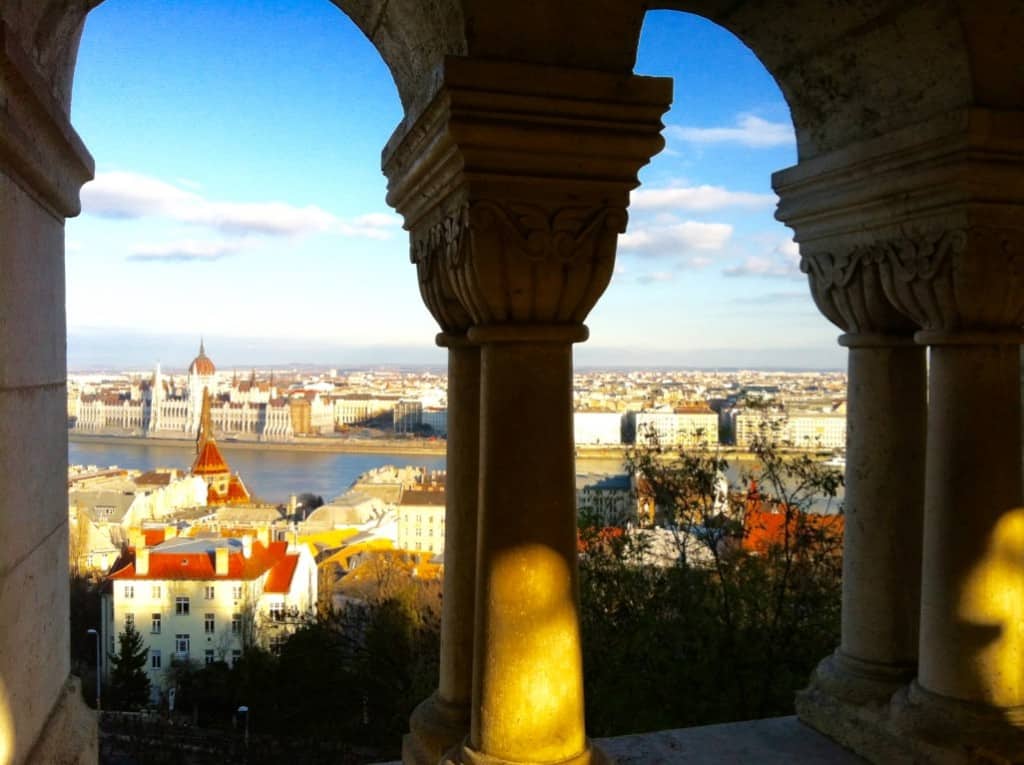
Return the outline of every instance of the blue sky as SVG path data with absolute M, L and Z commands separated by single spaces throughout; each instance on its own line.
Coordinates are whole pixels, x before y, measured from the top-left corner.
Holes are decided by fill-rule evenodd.
M 436 328 L 420 300 L 401 222 L 384 204 L 385 181 L 380 171 L 380 149 L 402 116 L 397 93 L 379 56 L 354 25 L 327 0 L 107 0 L 89 16 L 79 56 L 71 118 L 97 160 L 97 179 L 83 190 L 84 215 L 67 223 L 69 365 L 185 365 L 200 333 L 216 361 L 240 365 L 307 361 L 332 365 L 443 362 L 443 354 L 431 345 Z M 796 162 L 787 106 L 772 79 L 748 49 L 729 33 L 695 16 L 660 11 L 647 16 L 635 72 L 675 78 L 675 104 L 665 120 L 667 147 L 642 173 L 643 188 L 634 193 L 629 231 L 621 238 L 616 275 L 589 320 L 591 340 L 576 350 L 580 365 L 649 365 L 839 367 L 844 362 L 832 328 L 812 305 L 788 229 L 774 221 L 770 173 Z

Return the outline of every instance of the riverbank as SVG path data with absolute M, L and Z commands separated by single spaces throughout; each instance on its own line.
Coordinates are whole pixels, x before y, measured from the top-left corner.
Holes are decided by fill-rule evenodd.
M 372 440 L 321 438 L 310 437 L 287 442 L 218 440 L 217 444 L 224 452 L 241 451 L 259 451 L 370 454 L 446 455 L 446 442 L 442 440 L 376 439 Z M 129 445 L 179 447 L 194 448 L 194 438 L 145 437 L 126 435 L 80 433 L 72 430 L 68 432 L 69 443 L 116 446 Z

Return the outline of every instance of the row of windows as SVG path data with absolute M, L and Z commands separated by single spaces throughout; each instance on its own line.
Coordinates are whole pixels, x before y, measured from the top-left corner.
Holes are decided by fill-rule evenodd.
M 424 522 L 433 524 L 435 521 L 435 517 L 428 516 L 425 522 L 421 514 L 417 514 L 415 517 L 415 521 L 418 525 Z M 401 515 L 399 519 L 401 523 L 407 524 L 412 522 L 414 516 L 408 515 Z M 445 520 L 443 514 L 442 515 L 437 516 L 437 522 L 444 526 Z
M 123 588 L 123 596 L 127 599 L 135 599 L 135 585 L 129 584 L 125 584 Z M 216 588 L 212 585 L 208 585 L 204 587 L 204 600 L 213 600 L 216 596 Z M 243 587 L 235 584 L 232 588 L 232 596 L 233 600 L 238 601 L 242 600 L 243 594 Z M 151 599 L 162 599 L 162 585 L 151 585 Z M 189 597 L 176 597 L 176 603 L 185 602 L 185 613 L 187 613 Z
M 151 613 L 151 634 L 160 634 L 162 630 L 162 614 L 158 612 Z M 212 635 L 215 631 L 215 613 L 206 613 L 204 616 L 204 633 Z M 231 632 L 234 634 L 241 634 L 242 616 L 240 613 L 233 613 L 231 619 Z M 125 629 L 131 628 L 135 628 L 135 613 L 126 613 L 124 617 Z M 283 618 L 283 604 L 282 607 L 282 614 L 279 618 Z M 271 612 L 273 616 L 273 606 L 271 606 Z
M 189 654 L 190 636 L 186 634 L 176 636 L 176 647 L 175 652 L 178 658 L 187 659 Z M 162 655 L 159 649 L 149 649 L 150 669 L 158 670 L 162 668 Z M 215 651 L 207 648 L 204 652 L 204 663 L 211 666 L 216 660 Z M 240 649 L 234 649 L 231 653 L 232 664 L 241 658 L 242 653 Z

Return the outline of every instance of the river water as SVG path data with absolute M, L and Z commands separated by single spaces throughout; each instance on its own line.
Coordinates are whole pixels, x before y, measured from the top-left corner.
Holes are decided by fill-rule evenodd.
M 254 496 L 268 503 L 286 503 L 290 495 L 308 492 L 322 496 L 326 502 L 343 493 L 361 474 L 383 465 L 424 467 L 428 469 L 444 469 L 446 461 L 444 455 L 423 455 L 396 453 L 340 453 L 254 449 L 234 444 L 229 445 L 220 444 L 224 455 L 233 470 L 241 475 L 244 482 Z M 132 443 L 119 444 L 69 443 L 69 463 L 148 470 L 160 467 L 188 470 L 195 454 L 191 442 L 155 445 Z M 605 459 L 577 460 L 577 473 L 597 475 L 623 472 L 621 461 Z M 743 471 L 751 465 L 733 462 L 727 472 L 731 485 L 741 485 Z M 814 509 L 820 512 L 835 511 L 835 505 L 822 498 L 814 503 Z M 841 489 L 838 499 L 844 498 Z
M 243 446 L 221 446 L 222 452 L 232 469 L 239 474 L 252 494 L 265 502 L 286 503 L 290 495 L 308 492 L 322 496 L 326 502 L 344 492 L 361 474 L 381 465 L 420 466 L 430 469 L 444 469 L 445 457 L 441 455 L 342 453 L 248 449 Z M 121 445 L 82 443 L 69 443 L 69 464 L 108 466 L 144 470 L 162 467 L 188 470 L 194 457 L 194 448 L 190 442 L 179 444 L 148 445 L 129 443 Z

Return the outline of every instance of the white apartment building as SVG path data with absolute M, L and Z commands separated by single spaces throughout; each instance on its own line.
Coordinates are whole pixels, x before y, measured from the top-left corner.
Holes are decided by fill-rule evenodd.
M 445 538 L 445 491 L 436 489 L 404 490 L 397 511 L 397 548 L 415 552 L 429 552 L 443 555 Z
M 767 436 L 778 445 L 791 448 L 815 450 L 844 449 L 846 445 L 846 414 L 838 407 L 832 412 L 799 412 L 785 413 L 760 410 L 739 410 L 735 416 L 736 445 L 748 449 L 756 437 Z
M 360 394 L 348 394 L 335 398 L 333 402 L 335 423 L 340 426 L 346 426 L 361 425 L 381 416 L 391 416 L 400 397 L 394 396 L 368 396 Z
M 178 537 L 149 548 L 141 544 L 135 548 L 133 560 L 109 576 L 110 590 L 102 597 L 101 638 L 105 654 L 117 652 L 117 637 L 130 623 L 142 637 L 148 649 L 148 671 L 155 701 L 166 689 L 165 673 L 173 661 L 211 664 L 217 661 L 234 662 L 250 645 L 260 645 L 275 652 L 304 619 L 314 616 L 318 581 L 315 561 L 307 546 L 269 540 L 269 532 L 263 529 L 258 538 Z M 105 676 L 109 670 L 109 658 L 101 659 Z
M 623 415 L 617 412 L 601 411 L 575 411 L 574 416 L 574 424 L 575 444 L 582 445 L 622 444 Z
M 668 411 L 645 411 L 633 413 L 635 439 L 635 443 L 642 444 L 656 443 L 661 446 L 672 447 L 685 447 L 708 446 L 719 443 L 719 416 L 708 408 L 686 407 Z

